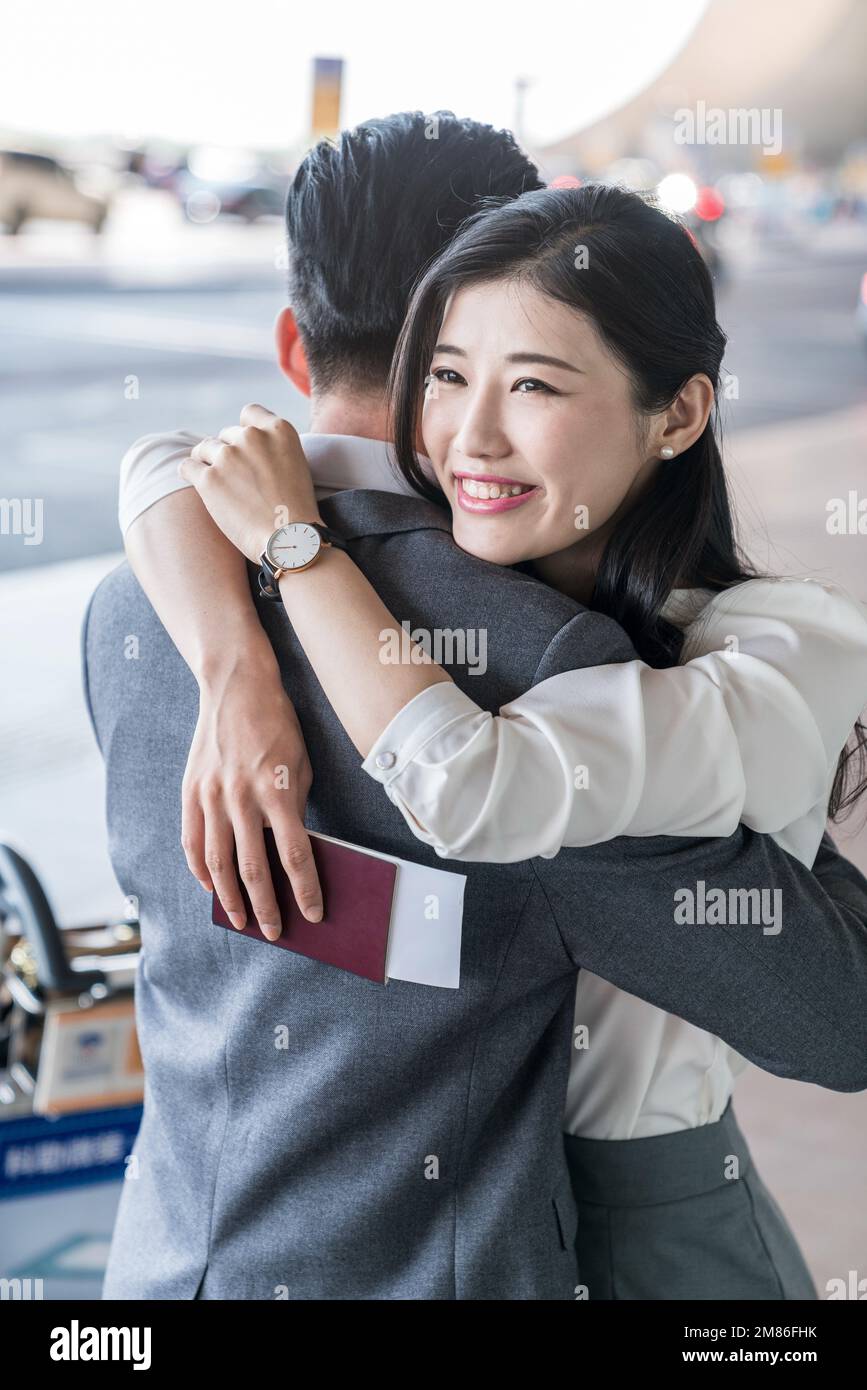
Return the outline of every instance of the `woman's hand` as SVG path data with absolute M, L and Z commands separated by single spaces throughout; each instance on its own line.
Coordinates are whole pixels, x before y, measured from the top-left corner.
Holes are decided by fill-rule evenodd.
M 242 408 L 239 425 L 224 428 L 217 438 L 204 438 L 179 465 L 179 474 L 194 486 L 218 528 L 250 561 L 257 562 L 268 539 L 279 526 L 295 521 L 317 522 L 321 520 L 308 464 L 297 432 L 288 421 L 253 403 Z
M 263 825 L 270 825 L 296 901 L 308 921 L 322 920 L 322 895 L 303 816 L 312 773 L 298 720 L 277 674 L 253 678 L 247 669 L 201 690 L 199 716 L 182 786 L 182 842 L 189 869 L 208 891 L 215 890 L 234 925 L 241 930 L 247 922 L 232 853 L 237 846 L 238 870 L 263 933 L 272 941 L 280 934 L 281 920 L 264 843 Z

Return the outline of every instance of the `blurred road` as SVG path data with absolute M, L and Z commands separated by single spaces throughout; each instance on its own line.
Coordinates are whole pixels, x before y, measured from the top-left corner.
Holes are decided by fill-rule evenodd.
M 279 371 L 272 350 L 272 323 L 283 301 L 277 275 L 272 286 L 253 282 L 194 289 L 117 291 L 105 285 L 87 291 L 74 287 L 0 293 L 0 385 L 3 394 L 2 431 L 7 444 L 0 459 L 0 496 L 43 498 L 44 539 L 41 545 L 27 545 L 22 537 L 0 537 L 0 570 L 42 564 L 102 553 L 119 545 L 116 514 L 118 464 L 127 445 L 140 434 L 182 426 L 206 434 L 234 421 L 245 402 L 258 399 L 302 425 L 306 422 L 306 403 Z

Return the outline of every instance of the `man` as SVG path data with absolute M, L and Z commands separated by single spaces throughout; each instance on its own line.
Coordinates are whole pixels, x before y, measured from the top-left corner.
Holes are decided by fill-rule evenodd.
M 388 438 L 385 382 L 413 282 L 483 198 L 510 199 L 542 185 L 537 170 L 506 132 L 441 111 L 431 116 L 403 112 L 344 133 L 336 147 L 324 140 L 310 152 L 295 175 L 286 204 L 290 305 L 277 316 L 276 343 L 280 369 L 311 402 L 310 432 L 304 437 L 308 458 L 315 459 L 321 494 L 354 487 L 395 489 L 395 475 L 381 442 Z M 252 845 L 240 803 L 251 800 L 258 806 L 273 789 L 272 766 L 287 765 L 298 794 L 270 807 L 281 818 L 274 831 L 287 850 L 284 862 L 298 903 L 315 914 L 322 899 L 302 818 L 311 769 L 269 645 L 254 616 L 242 558 L 214 525 L 195 493 L 177 474 L 177 464 L 198 440 L 196 435 L 145 436 L 131 447 L 121 465 L 120 520 L 130 563 L 176 645 L 199 682 L 203 697 L 184 784 L 182 834 L 191 870 L 203 882 L 215 884 L 229 913 L 241 913 L 243 905 L 232 861 L 235 842 L 242 844 L 247 887 L 260 922 L 274 922 L 276 909 L 261 834 Z M 238 761 L 226 765 L 219 726 L 246 729 L 256 716 L 257 744 L 248 750 L 232 741 Z M 262 743 L 262 701 L 249 708 L 250 668 L 255 667 L 262 694 L 270 691 L 272 758 Z M 223 658 L 202 650 L 201 627 L 213 612 L 213 593 L 220 592 L 219 629 Z M 200 805 L 207 787 L 212 802 L 206 846 Z M 244 651 L 243 679 L 236 679 L 237 654 Z M 178 564 L 194 552 L 198 565 Z M 253 769 L 266 768 L 264 786 Z
M 827 854 L 840 905 L 832 909 L 815 878 L 771 842 L 742 829 L 728 841 L 623 840 L 518 865 L 467 865 L 460 989 L 451 991 L 391 980 L 387 987 L 211 926 L 209 900 L 196 888 L 181 851 L 181 786 L 199 704 L 196 687 L 231 678 L 198 666 L 192 609 L 206 611 L 218 567 L 238 559 L 196 540 L 201 580 L 193 592 L 173 593 L 176 526 L 188 537 L 195 494 L 180 490 L 137 516 L 127 542 L 167 625 L 163 628 L 126 566 L 103 582 L 92 601 L 84 632 L 85 677 L 93 723 L 107 764 L 110 846 L 119 881 L 140 899 L 143 945 L 137 985 L 137 1017 L 146 1073 L 144 1116 L 112 1243 L 106 1298 L 569 1299 L 576 1289 L 575 1210 L 561 1140 L 576 968 L 580 965 L 726 1039 L 760 1066 L 843 1090 L 866 1085 L 862 1002 L 867 980 L 867 931 L 845 899 L 844 870 Z M 493 635 L 486 672 L 451 672 L 489 710 L 560 670 L 632 658 L 633 649 L 617 625 L 514 571 L 493 569 L 456 548 L 440 510 L 411 497 L 346 488 L 353 462 L 387 468 L 383 383 L 413 274 L 449 232 L 449 200 L 468 169 L 478 194 L 517 195 L 534 175 L 509 139 L 469 123 L 440 117 L 439 141 L 421 144 L 425 118 L 404 116 L 369 126 L 309 155 L 293 184 L 287 210 L 297 323 L 283 318 L 280 362 L 293 379 L 309 371 L 313 387 L 313 440 L 344 483 L 321 507 L 392 610 L 422 629 L 484 627 Z M 431 866 L 442 867 L 363 772 L 278 606 L 257 601 L 265 642 L 288 688 L 313 760 L 309 828 Z M 732 929 L 679 932 L 673 926 L 674 893 L 700 876 L 717 885 L 781 889 L 788 926 L 779 938 Z M 230 896 L 226 847 L 210 855 L 189 830 L 187 854 L 203 881 L 209 873 Z M 224 612 L 228 669 L 258 660 L 257 652 L 232 650 L 242 607 Z M 512 175 L 492 189 L 490 159 L 497 142 Z M 533 583 L 534 630 L 528 634 L 521 600 Z M 133 537 L 153 522 L 154 544 L 137 549 Z M 824 1015 L 827 996 L 838 1009 L 836 1033 Z M 267 706 L 273 689 L 265 676 L 256 697 Z M 298 896 L 314 907 L 309 879 Z

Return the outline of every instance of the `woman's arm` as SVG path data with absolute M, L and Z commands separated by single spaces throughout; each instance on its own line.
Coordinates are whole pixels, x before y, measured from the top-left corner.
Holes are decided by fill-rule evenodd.
M 867 699 L 867 615 L 863 606 L 829 585 L 794 580 L 754 580 L 714 598 L 687 634 L 686 664 L 658 671 L 639 661 L 568 671 L 542 662 L 532 689 L 491 716 L 460 691 L 424 693 L 399 714 L 372 745 L 363 767 L 382 783 L 416 835 L 446 857 L 507 862 L 624 835 L 727 836 L 741 821 L 758 831 L 777 834 L 785 849 L 810 863 L 820 837 L 837 760 Z
M 285 575 L 279 586 L 285 609 L 336 713 L 364 758 L 364 769 L 383 783 L 415 834 L 444 857 L 505 863 L 624 835 L 726 836 L 743 820 L 754 829 L 777 832 L 826 802 L 835 761 L 867 697 L 867 615 L 861 605 L 823 584 L 753 580 L 715 598 L 689 634 L 693 656 L 687 665 L 659 671 L 639 661 L 547 675 L 542 662 L 535 687 L 493 716 L 480 708 L 419 650 L 417 662 L 383 663 L 383 639 L 399 626 L 346 554 L 330 549 L 306 571 Z M 258 555 L 280 509 L 284 519 L 318 519 L 298 437 L 289 425 L 255 406 L 242 419 L 248 426 L 199 447 L 182 468 L 217 521 L 248 556 Z M 825 814 L 820 813 L 811 846 L 799 847 L 809 860 L 817 847 Z
M 401 637 L 401 629 L 368 581 L 345 553 L 328 547 L 310 568 L 282 578 L 280 595 L 300 641 L 328 698 L 357 748 L 364 754 L 387 723 L 413 697 L 430 686 L 452 682 L 449 674 L 430 660 L 416 643 L 414 661 L 386 667 L 380 659 L 386 635 Z M 310 472 L 296 432 L 288 422 L 255 404 L 241 411 L 241 426 L 224 428 L 219 437 L 202 440 L 180 466 L 181 475 L 192 484 L 217 525 L 242 554 L 255 562 L 275 529 L 289 520 L 321 521 Z
M 382 783 L 416 835 L 444 857 L 505 863 L 625 835 L 729 836 L 740 821 L 764 833 L 782 832 L 817 808 L 816 822 L 794 827 L 786 848 L 810 860 L 818 842 L 836 760 L 867 698 L 867 616 L 844 596 L 817 586 L 762 584 L 708 616 L 699 644 L 704 649 L 687 664 L 659 671 L 639 661 L 567 672 L 544 679 L 494 717 L 471 700 L 434 665 L 383 665 L 372 657 L 382 632 L 397 626 L 346 557 L 335 552 L 322 564 L 280 583 L 285 608 L 330 701 L 365 759 L 364 769 Z
M 177 461 L 197 442 L 195 435 L 149 436 L 128 450 L 121 469 L 120 514 L 129 564 L 200 687 L 200 712 L 184 779 L 182 798 L 182 841 L 189 868 L 207 890 L 214 888 L 239 929 L 246 921 L 234 860 L 236 846 L 239 870 L 258 920 L 277 931 L 280 923 L 261 827 L 270 823 L 298 903 L 310 921 L 322 918 L 321 892 L 302 815 L 312 775 L 297 717 L 284 689 L 277 663 L 252 601 L 244 558 L 215 526 L 193 488 L 177 477 Z

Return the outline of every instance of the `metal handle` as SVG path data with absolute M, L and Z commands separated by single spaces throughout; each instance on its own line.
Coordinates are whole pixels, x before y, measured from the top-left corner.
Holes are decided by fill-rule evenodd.
M 60 930 L 41 884 L 30 864 L 10 846 L 0 842 L 0 919 L 12 913 L 20 920 L 23 932 L 33 950 L 40 985 L 63 993 L 79 993 L 105 980 L 102 971 L 73 972 L 67 958 Z

